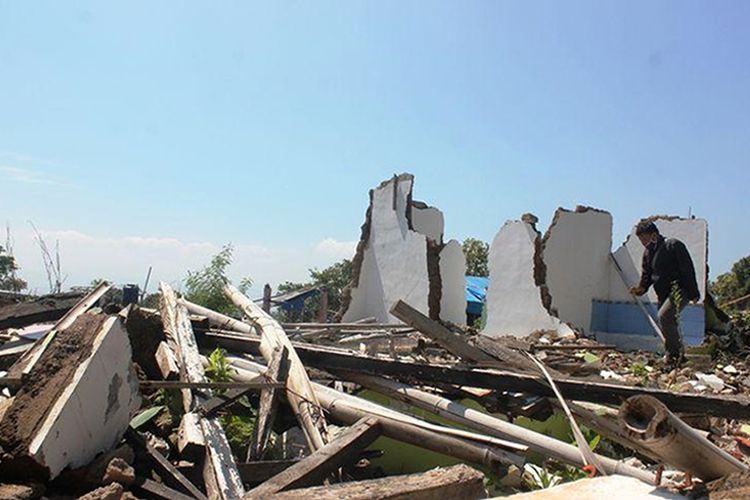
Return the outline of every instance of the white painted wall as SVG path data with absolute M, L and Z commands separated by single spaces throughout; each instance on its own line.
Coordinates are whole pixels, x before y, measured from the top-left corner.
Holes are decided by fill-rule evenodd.
M 31 444 L 29 452 L 38 462 L 49 467 L 52 479 L 67 467 L 74 468 L 88 464 L 98 453 L 111 449 L 118 443 L 127 428 L 131 415 L 141 406 L 136 375 L 132 367 L 131 348 L 127 333 L 119 318 L 112 317 L 103 323 L 93 342 L 92 352 L 89 358 L 78 367 L 71 382 L 57 400 Z
M 396 210 L 393 209 L 394 180 L 390 180 L 373 191 L 370 234 L 359 279 L 359 286 L 352 289 L 351 301 L 348 309 L 343 316 L 342 321 L 347 322 L 373 316 L 380 322 L 399 322 L 387 312 L 397 300 L 403 300 L 423 313 L 428 315 L 428 299 L 429 287 L 427 265 L 427 245 L 425 236 L 409 229 L 406 213 L 407 208 L 407 198 L 411 192 L 413 181 L 412 176 L 401 176 L 397 184 L 396 201 Z
M 413 205 L 411 210 L 412 224 L 414 230 L 426 236 L 436 242 L 441 243 L 443 239 L 444 223 L 444 218 L 443 214 L 439 209 L 432 207 L 420 208 Z
M 540 292 L 534 281 L 534 264 L 535 242 L 538 234 L 530 224 L 519 221 L 508 221 L 500 230 L 491 244 L 489 258 L 490 283 L 487 296 L 487 323 L 482 333 L 489 336 L 511 335 L 521 337 L 538 330 L 548 330 L 569 331 L 570 329 L 548 313 L 542 303 Z
M 705 296 L 707 275 L 706 271 L 708 230 L 706 221 L 702 219 L 658 219 L 654 221 L 662 235 L 666 238 L 677 238 L 686 245 L 693 261 L 696 273 L 696 277 L 701 296 L 701 304 Z M 635 225 L 625 243 L 614 252 L 615 258 L 623 269 L 629 286 L 636 286 L 640 280 L 641 264 L 644 248 L 635 234 Z M 614 301 L 633 301 L 625 287 L 613 264 L 610 269 L 610 285 L 609 300 Z M 652 302 L 657 302 L 657 298 L 652 286 L 645 298 Z
M 592 299 L 607 300 L 609 295 L 609 283 L 611 262 L 609 255 L 612 243 L 612 215 L 606 212 L 593 210 L 582 212 L 575 212 L 558 209 L 548 232 L 544 246 L 543 257 L 547 267 L 546 282 L 552 298 L 552 308 L 563 322 L 570 323 L 586 332 L 590 331 Z
M 458 325 L 466 325 L 466 308 L 465 283 L 466 261 L 460 242 L 451 239 L 440 252 L 440 271 L 442 287 L 440 317 L 443 321 L 449 321 Z

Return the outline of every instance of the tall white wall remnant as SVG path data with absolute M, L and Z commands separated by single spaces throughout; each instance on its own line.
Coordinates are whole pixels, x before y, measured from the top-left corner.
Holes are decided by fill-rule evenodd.
M 558 208 L 543 240 L 543 258 L 547 268 L 546 281 L 551 299 L 551 309 L 564 321 L 572 324 L 585 332 L 589 330 L 592 308 L 592 299 L 606 299 L 609 294 L 609 273 L 611 265 L 610 254 L 612 243 L 612 216 L 608 212 L 588 207 L 579 206 L 574 211 Z
M 525 217 L 523 221 L 508 221 L 500 230 L 492 242 L 489 255 L 490 282 L 486 298 L 487 321 L 482 333 L 489 336 L 500 336 L 509 335 L 522 337 L 536 331 L 555 331 L 568 334 L 571 329 L 551 314 L 546 305 L 545 273 L 544 264 L 539 254 L 541 238 L 535 227 L 536 218 Z
M 458 315 L 458 310 L 465 311 L 464 280 L 465 262 L 456 256 L 452 243 L 443 244 L 443 214 L 437 209 L 412 200 L 413 178 L 412 174 L 402 174 L 380 184 L 370 192 L 370 203 L 353 263 L 354 274 L 348 298 L 345 294 L 342 310 L 342 321 L 353 321 L 372 316 L 381 322 L 399 322 L 388 312 L 396 301 L 403 300 L 430 317 L 444 319 L 460 324 L 465 323 L 465 313 Z M 444 257 L 447 263 L 445 269 L 441 266 Z

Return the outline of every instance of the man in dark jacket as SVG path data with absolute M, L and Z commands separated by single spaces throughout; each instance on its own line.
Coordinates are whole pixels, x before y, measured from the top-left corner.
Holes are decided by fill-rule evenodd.
M 680 311 L 690 302 L 699 300 L 700 296 L 692 260 L 684 243 L 676 239 L 664 239 L 653 222 L 645 221 L 636 226 L 636 234 L 646 249 L 643 256 L 641 280 L 638 286 L 630 289 L 631 293 L 638 296 L 644 295 L 652 284 L 658 298 L 659 310 L 659 322 L 666 341 L 665 347 L 667 352 L 666 360 L 668 364 L 679 364 L 683 357 L 683 348 L 677 318 Z

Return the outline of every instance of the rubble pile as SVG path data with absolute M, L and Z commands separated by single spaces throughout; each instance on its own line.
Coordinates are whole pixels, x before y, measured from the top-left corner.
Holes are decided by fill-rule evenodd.
M 570 332 L 540 331 L 526 337 L 488 338 L 471 329 L 431 319 L 400 299 L 389 311 L 389 324 L 368 319 L 349 323 L 281 323 L 229 285 L 225 291 L 237 308 L 234 318 L 186 301 L 162 282 L 159 310 L 129 305 L 110 315 L 96 306 L 110 286 L 102 283 L 52 320 L 39 323 L 37 312 L 14 316 L 15 327 L 3 330 L 0 357 L 6 360 L 0 409 L 0 494 L 5 498 L 308 498 L 433 498 L 438 494 L 458 498 L 480 498 L 559 483 L 559 471 L 581 480 L 563 489 L 587 499 L 613 483 L 643 495 L 729 498 L 748 489 L 747 468 L 750 459 L 750 369 L 743 358 L 708 347 L 689 351 L 686 365 L 668 370 L 653 352 L 623 352 Z M 452 457 L 463 464 L 400 476 L 395 481 L 375 464 L 381 436 Z M 546 423 L 556 418 L 587 435 L 582 443 L 535 430 L 528 422 Z M 382 405 L 365 398 L 363 389 L 389 397 L 392 404 Z M 33 331 L 37 340 L 23 337 Z

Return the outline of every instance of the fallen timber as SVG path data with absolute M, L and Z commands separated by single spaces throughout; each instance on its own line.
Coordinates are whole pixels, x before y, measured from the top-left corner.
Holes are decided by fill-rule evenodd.
M 202 437 L 205 444 L 205 456 L 203 475 L 209 498 L 231 499 L 236 498 L 245 493 L 244 487 L 226 436 L 217 417 L 205 417 L 198 413 L 200 404 L 210 400 L 212 394 L 208 391 L 192 393 L 190 388 L 182 388 L 184 411 L 183 422 L 198 422 L 192 427 L 198 436 L 195 442 L 200 443 Z M 165 334 L 176 348 L 176 355 L 180 369 L 180 378 L 182 382 L 199 383 L 207 382 L 187 309 L 184 305 L 177 302 L 176 294 L 168 284 L 162 282 L 160 286 L 161 292 L 161 311 Z
M 423 363 L 366 356 L 350 351 L 301 343 L 292 343 L 301 359 L 307 366 L 325 370 L 345 370 L 393 377 L 407 382 L 416 380 L 422 383 L 439 383 L 504 391 L 525 392 L 550 397 L 555 393 L 537 375 L 505 371 Z M 644 394 L 652 395 L 662 402 L 674 412 L 708 414 L 716 417 L 750 420 L 750 399 L 744 397 L 671 392 L 666 390 L 631 386 L 605 382 L 595 382 L 580 379 L 559 377 L 554 380 L 567 400 L 585 401 L 618 406 L 629 397 Z M 232 351 L 258 354 L 260 339 L 222 333 L 206 332 L 200 336 L 207 346 L 220 346 Z
M 650 451 L 652 455 L 659 457 L 659 461 L 690 473 L 706 481 L 711 481 L 732 473 L 749 471 L 747 466 L 715 445 L 672 413 L 656 398 L 644 395 L 630 398 L 621 406 L 618 419 L 624 431 L 635 441 Z
M 364 418 L 343 431 L 323 447 L 251 490 L 243 497 L 245 500 L 262 499 L 279 492 L 321 484 L 327 476 L 348 463 L 356 462 L 360 452 L 378 438 L 380 434 L 380 424 L 376 418 Z
M 497 445 L 491 446 L 453 435 L 457 429 L 435 425 L 336 390 L 317 383 L 312 383 L 314 389 L 322 408 L 334 419 L 350 426 L 364 417 L 374 417 L 380 422 L 382 435 L 476 464 L 486 466 L 496 471 L 509 464 L 520 466 L 525 462 L 521 456 L 501 450 Z M 265 370 L 264 366 L 245 359 L 229 356 L 230 363 L 236 372 L 234 378 L 240 380 L 253 377 Z M 526 447 L 507 442 L 503 445 L 515 450 L 525 450 Z M 474 438 L 486 440 L 489 436 L 474 435 Z M 463 436 L 468 436 L 472 433 L 463 431 Z M 446 435 L 438 430 L 452 433 Z
M 316 397 L 304 366 L 290 341 L 278 322 L 234 287 L 228 284 L 225 288 L 225 294 L 249 319 L 260 332 L 259 351 L 268 364 L 273 360 L 275 349 L 286 348 L 288 359 L 287 388 L 286 393 L 291 406 L 299 422 L 309 446 L 313 451 L 323 447 L 327 441 L 327 427 L 325 417 L 318 410 Z
M 574 446 L 537 432 L 516 425 L 493 416 L 464 406 L 448 399 L 416 389 L 410 386 L 379 377 L 350 372 L 337 372 L 341 377 L 359 384 L 372 390 L 439 415 L 452 422 L 505 439 L 511 440 L 528 446 L 530 450 L 575 466 L 585 465 L 579 450 Z M 611 474 L 619 474 L 634 477 L 650 484 L 654 483 L 654 475 L 649 472 L 600 455 L 595 455 L 604 472 Z
M 293 490 L 268 497 L 272 499 L 297 499 L 312 498 L 318 500 L 338 500 L 344 498 L 350 500 L 370 500 L 374 498 L 381 500 L 393 499 L 426 500 L 446 499 L 455 500 L 472 500 L 485 497 L 483 482 L 484 474 L 464 464 L 443 468 L 437 468 L 423 473 L 386 477 L 378 479 L 352 482 Z

